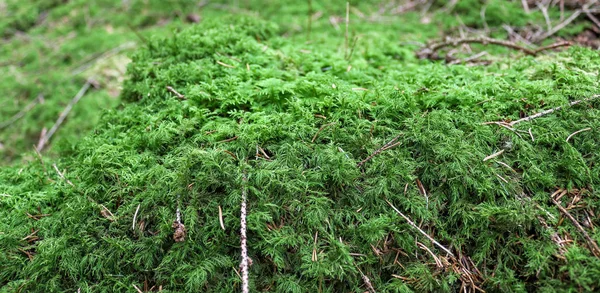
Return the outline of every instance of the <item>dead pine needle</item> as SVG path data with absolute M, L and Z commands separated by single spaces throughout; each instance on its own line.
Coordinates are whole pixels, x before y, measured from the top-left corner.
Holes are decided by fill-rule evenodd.
M 217 60 L 216 63 L 217 63 L 222 66 L 229 68 L 236 68 L 235 66 L 222 62 Z
M 55 170 L 61 179 L 62 179 L 67 183 L 73 187 L 75 187 L 75 186 L 71 181 L 67 179 L 64 175 L 58 168 L 56 164 L 54 164 L 52 165 Z
M 223 218 L 223 215 L 221 206 L 219 204 L 218 208 L 219 216 L 219 222 L 222 229 L 222 230 L 226 230 L 225 229 Z
M 41 138 L 39 143 L 37 147 L 37 151 L 41 151 L 50 140 L 51 138 L 61 125 L 64 121 L 72 109 L 75 104 L 83 97 L 93 82 L 90 80 L 88 80 L 76 95 L 69 103 L 61 113 L 59 117 L 56 122 L 48 132 Z
M 132 226 L 132 230 L 135 231 L 136 220 L 141 204 L 138 204 L 138 205 L 134 214 Z
M 180 93 L 173 88 L 174 87 L 168 86 L 167 85 L 167 90 L 174 94 L 180 99 L 185 99 L 185 96 Z
M 326 124 L 320 127 L 320 128 L 317 132 L 313 137 L 311 141 L 312 142 L 314 143 L 320 132 L 324 130 L 325 128 L 333 125 L 337 123 L 336 122 L 332 122 L 327 124 Z
M 245 171 L 242 176 L 243 185 L 242 188 L 241 214 L 240 220 L 241 226 L 240 230 L 241 246 L 241 262 L 240 266 L 242 275 L 242 293 L 249 293 L 249 283 L 248 268 L 249 264 L 247 246 L 247 233 L 246 235 L 247 227 L 246 219 L 247 211 L 247 190 L 246 186 L 247 182 L 247 175 Z
M 417 230 L 424 236 L 441 249 L 449 255 L 453 257 L 455 257 L 453 253 L 438 242 L 417 226 L 411 219 L 406 216 L 395 207 L 391 202 L 386 199 L 386 202 L 403 218 L 414 228 Z
M 315 233 L 314 240 L 312 254 L 311 258 L 312 262 L 314 262 L 318 261 L 317 251 L 317 247 L 318 231 Z

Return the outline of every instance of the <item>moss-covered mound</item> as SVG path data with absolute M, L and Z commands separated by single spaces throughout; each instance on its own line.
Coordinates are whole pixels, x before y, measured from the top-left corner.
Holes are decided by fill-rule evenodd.
M 251 291 L 296 292 L 381 292 L 485 290 L 489 291 L 594 290 L 600 288 L 600 262 L 591 243 L 600 240 L 598 213 L 600 180 L 600 112 L 597 98 L 515 125 L 483 123 L 514 120 L 596 94 L 599 87 L 597 53 L 581 47 L 547 57 L 500 61 L 486 67 L 451 66 L 414 59 L 409 50 L 375 34 L 364 36 L 365 47 L 346 59 L 338 49 L 343 40 L 321 40 L 308 44 L 279 37 L 275 25 L 245 18 L 223 24 L 223 19 L 185 30 L 172 39 L 155 39 L 133 57 L 122 96 L 126 104 L 105 114 L 94 133 L 61 154 L 63 160 L 55 165 L 41 158 L 22 168 L 7 168 L 1 173 L 0 222 L 0 292 L 120 292 L 140 290 L 170 292 L 232 292 L 240 290 L 240 208 L 242 191 L 248 194 L 248 241 Z M 550 199 L 557 189 L 562 196 L 557 202 L 582 226 L 579 230 Z M 187 234 L 173 238 L 178 208 Z M 389 203 L 420 228 L 412 227 Z M 418 228 L 437 241 L 434 245 Z

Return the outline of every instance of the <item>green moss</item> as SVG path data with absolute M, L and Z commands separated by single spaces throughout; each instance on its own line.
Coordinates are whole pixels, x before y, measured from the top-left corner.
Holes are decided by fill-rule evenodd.
M 563 260 L 553 256 L 559 252 L 536 217 L 546 215 L 518 195 L 527 194 L 539 205 L 559 216 L 547 199 L 557 186 L 589 190 L 581 202 L 594 209 L 598 204 L 599 114 L 597 101 L 582 104 L 515 126 L 525 134 L 482 122 L 519 118 L 520 112 L 530 114 L 594 94 L 599 84 L 595 51 L 577 48 L 547 57 L 499 61 L 487 67 L 450 66 L 415 59 L 409 48 L 395 47 L 396 41 L 374 31 L 362 37 L 351 60 L 345 61 L 340 39 L 318 38 L 308 44 L 297 40 L 302 37 L 283 38 L 277 25 L 248 18 L 209 20 L 169 38 L 154 38 L 132 57 L 122 95 L 124 106 L 106 112 L 93 132 L 77 144 L 63 144 L 58 164 L 74 187 L 58 176 L 47 158 L 1 172 L 0 218 L 7 219 L 0 224 L 0 277 L 1 291 L 54 292 L 74 291 L 91 292 L 132 291 L 132 285 L 162 286 L 165 292 L 215 291 L 228 292 L 239 290 L 239 209 L 243 172 L 248 174 L 249 211 L 248 222 L 251 287 L 255 291 L 308 292 L 357 292 L 365 290 L 357 267 L 369 277 L 374 287 L 383 291 L 457 291 L 462 287 L 459 274 L 436 268 L 431 255 L 414 244 L 419 241 L 443 256 L 430 242 L 414 230 L 387 205 L 386 198 L 454 253 L 470 257 L 481 273 L 482 288 L 491 291 L 523 291 L 535 288 L 595 290 L 599 285 L 594 275 L 600 262 L 586 250 L 585 241 L 571 224 L 564 223 L 557 228 L 575 238 Z M 178 205 L 188 232 L 185 242 L 174 243 L 172 225 Z M 383 152 L 359 168 L 357 164 L 398 134 L 399 146 Z M 483 158 L 504 148 L 502 156 L 484 163 Z M 593 128 L 565 142 L 567 135 L 586 127 Z M 183 101 L 165 89 L 169 85 L 187 97 Z M 415 180 L 420 179 L 428 197 L 421 195 Z M 222 208 L 225 231 L 220 228 L 218 210 Z M 40 240 L 32 241 L 25 237 L 35 231 Z M 48 214 L 37 221 L 26 215 Z M 139 205 L 134 230 L 131 223 Z
M 179 32 L 185 12 L 199 13 L 196 1 L 177 2 L 114 1 L 74 1 L 51 7 L 46 24 L 36 26 L 10 18 L 0 22 L 6 28 L 26 30 L 31 39 L 10 38 L 2 49 L 1 89 L 17 98 L 3 101 L 0 113 L 8 118 L 41 92 L 47 100 L 0 134 L 8 159 L 23 158 L 21 163 L 0 170 L 0 292 L 119 292 L 161 285 L 164 292 L 239 292 L 239 233 L 242 174 L 248 174 L 248 237 L 252 291 L 303 292 L 365 292 L 359 268 L 380 292 L 460 291 L 460 275 L 448 267 L 438 268 L 431 254 L 417 245 L 420 241 L 438 257 L 445 255 L 394 212 L 385 200 L 391 201 L 425 231 L 456 254 L 472 259 L 480 274 L 477 285 L 488 291 L 598 291 L 599 260 L 591 254 L 582 235 L 568 220 L 560 221 L 558 211 L 548 198 L 559 186 L 581 193 L 581 200 L 572 212 L 582 223 L 587 209 L 598 211 L 600 118 L 596 99 L 515 126 L 515 132 L 483 122 L 511 120 L 596 94 L 600 82 L 597 52 L 579 47 L 534 58 L 498 48 L 491 66 L 452 66 L 416 58 L 409 41 L 423 41 L 440 36 L 440 29 L 457 25 L 456 16 L 436 14 L 431 24 L 419 24 L 419 13 L 410 13 L 383 25 L 352 15 L 351 34 L 359 37 L 351 58 L 345 58 L 343 26 L 337 31 L 326 16 L 314 21 L 309 43 L 305 29 L 308 6 L 296 4 L 277 9 L 263 1 L 244 1 L 232 11 L 214 5 L 202 10 L 203 22 Z M 487 6 L 486 21 L 489 26 L 540 21 L 540 15 L 523 15 L 518 1 L 460 1 L 454 9 L 467 24 L 482 28 L 479 8 Z M 88 76 L 99 80 L 102 88 L 91 92 L 80 102 L 43 158 L 24 150 L 36 143 L 41 127 L 49 127 Z M 86 67 L 91 53 L 103 53 L 132 40 L 139 42 L 118 100 L 109 91 L 120 85 L 108 69 L 123 67 L 128 59 L 118 54 Z M 326 15 L 344 15 L 344 3 L 313 1 L 313 11 L 324 11 Z M 174 242 L 172 225 L 178 206 L 188 233 L 185 242 Z M 397 145 L 357 167 L 359 163 L 400 133 Z M 573 238 L 563 253 L 551 239 L 553 230 Z M 380 9 L 373 1 L 352 4 L 368 16 Z M 38 36 L 56 38 L 71 35 L 53 47 Z M 254 11 L 272 23 L 239 16 Z M 186 97 L 180 100 L 165 87 L 170 86 Z M 505 153 L 484 163 L 484 158 L 501 150 Z M 165 18 L 173 22 L 164 28 L 154 26 Z M 594 239 L 600 240 L 598 231 L 585 227 Z M 147 41 L 141 41 L 127 26 L 136 29 Z M 570 133 L 591 127 L 565 142 Z M 546 219 L 551 230 L 540 224 L 539 217 Z M 218 221 L 222 209 L 225 231 Z M 42 8 L 23 5 L 23 11 Z M 418 188 L 417 178 L 427 194 Z

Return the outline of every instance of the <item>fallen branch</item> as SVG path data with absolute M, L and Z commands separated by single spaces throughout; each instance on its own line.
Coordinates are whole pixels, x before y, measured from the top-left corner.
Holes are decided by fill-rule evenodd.
M 416 229 L 433 243 L 449 255 L 453 257 L 455 257 L 453 253 L 438 242 L 421 229 L 411 220 L 397 209 L 391 202 L 386 199 L 386 202 L 402 217 L 414 228 Z
M 172 87 L 170 86 L 166 86 L 167 90 L 174 94 L 180 99 L 185 99 L 185 96 L 178 92 Z
M 432 44 L 420 50 L 416 55 L 421 59 L 433 59 L 435 56 L 437 51 L 443 48 L 452 46 L 455 47 L 464 44 L 471 44 L 475 43 L 485 45 L 492 44 L 502 46 L 524 52 L 526 55 L 535 56 L 541 52 L 560 47 L 572 45 L 571 43 L 566 41 L 558 42 L 548 46 L 540 47 L 536 49 L 530 49 L 519 45 L 513 42 L 485 37 L 476 37 L 474 38 L 466 38 L 450 39 L 437 43 Z
M 87 80 L 83 86 L 73 99 L 68 104 L 60 115 L 56 122 L 48 132 L 48 133 L 43 136 L 40 140 L 40 142 L 37 147 L 37 151 L 41 151 L 50 140 L 51 138 L 61 125 L 64 121 L 66 117 L 70 112 L 75 104 L 83 97 L 89 88 L 92 84 L 92 80 Z
M 34 107 L 40 102 L 43 101 L 43 95 L 40 94 L 33 100 L 28 103 L 23 110 L 20 111 L 9 119 L 7 121 L 0 123 L 0 130 L 5 128 L 9 126 L 20 119 Z
M 590 250 L 594 256 L 599 257 L 600 257 L 600 248 L 593 238 L 592 239 L 589 235 L 577 220 L 555 199 L 551 196 L 551 201 L 555 204 L 562 214 L 563 214 L 574 224 L 577 229 L 581 232 L 588 243 Z
M 246 187 L 247 179 L 247 175 L 244 171 L 242 179 L 243 181 L 242 191 L 241 214 L 241 227 L 240 232 L 241 236 L 241 258 L 242 258 L 240 267 L 242 272 L 242 293 L 248 293 L 249 291 L 248 263 L 247 238 L 246 231 L 247 227 L 246 225 L 247 203 L 247 191 Z

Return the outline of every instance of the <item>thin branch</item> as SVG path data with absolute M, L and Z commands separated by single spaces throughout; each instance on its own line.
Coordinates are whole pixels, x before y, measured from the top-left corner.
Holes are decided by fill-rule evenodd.
M 43 99 L 43 95 L 41 94 L 27 104 L 24 109 L 23 109 L 9 119 L 1 123 L 0 124 L 0 130 L 1 130 L 9 126 L 20 119 L 39 103 L 44 100 Z
M 544 40 L 553 35 L 565 27 L 577 18 L 583 11 L 587 11 L 591 6 L 597 2 L 597 0 L 592 0 L 587 3 L 580 9 L 575 11 L 571 16 L 545 33 L 538 37 L 536 39 L 537 42 Z
M 593 23 L 600 29 L 600 20 L 593 15 L 589 10 L 584 10 L 584 12 Z
M 523 7 L 523 8 L 527 15 L 528 14 L 530 13 L 529 7 L 527 1 L 528 0 L 521 0 Z
M 464 44 L 471 44 L 475 43 L 485 45 L 492 44 L 502 46 L 524 52 L 526 55 L 535 56 L 541 52 L 544 51 L 560 47 L 572 45 L 571 43 L 566 41 L 558 42 L 551 45 L 534 49 L 530 49 L 519 45 L 513 42 L 485 37 L 474 37 L 470 38 L 466 38 L 450 39 L 437 43 L 432 44 L 424 48 L 417 52 L 417 56 L 422 59 L 432 59 L 437 51 L 443 48 L 452 46 L 455 47 Z
M 551 198 L 552 202 L 555 204 L 560 211 L 562 213 L 568 218 L 571 220 L 571 221 L 575 226 L 583 235 L 586 240 L 587 240 L 590 250 L 594 256 L 599 257 L 600 257 L 600 248 L 593 238 L 592 239 L 589 235 L 577 220 L 558 202 L 552 197 Z
M 585 128 L 577 131 L 571 134 L 567 137 L 566 142 L 570 142 L 568 141 L 575 135 L 582 132 L 591 130 L 591 128 L 587 127 L 589 128 Z
M 438 242 L 421 229 L 411 220 L 397 209 L 391 202 L 386 199 L 386 202 L 403 218 L 414 228 L 416 229 L 433 243 L 449 255 L 453 257 L 455 257 L 453 253 Z
M 66 117 L 70 112 L 75 104 L 83 97 L 89 88 L 93 84 L 89 79 L 83 86 L 73 99 L 68 104 L 60 115 L 56 122 L 48 132 L 46 135 L 44 135 L 37 147 L 37 151 L 41 151 L 50 140 L 51 138 L 61 125 L 64 121 Z
M 185 99 L 185 96 L 176 91 L 173 87 L 169 86 L 166 86 L 167 90 L 174 94 L 180 99 Z

